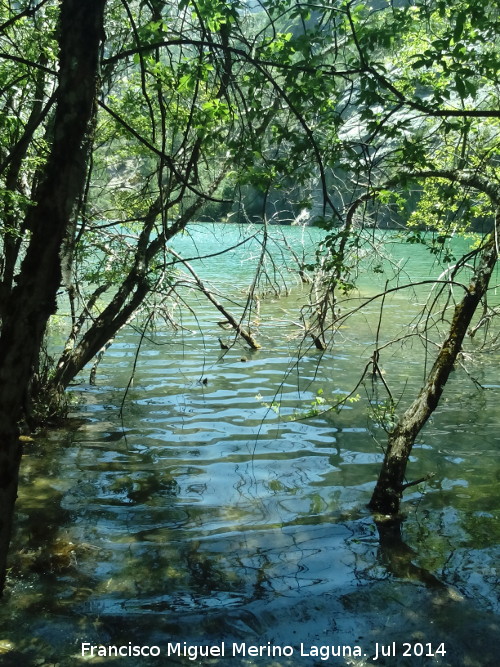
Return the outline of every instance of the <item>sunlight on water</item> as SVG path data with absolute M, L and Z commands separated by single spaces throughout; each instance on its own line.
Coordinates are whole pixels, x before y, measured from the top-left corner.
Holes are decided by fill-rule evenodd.
M 219 337 L 232 344 L 231 334 L 217 325 L 221 315 L 197 295 L 185 294 L 196 306 L 196 319 L 185 311 L 182 332 L 161 327 L 142 342 L 133 384 L 123 399 L 142 332 L 130 328 L 122 332 L 100 363 L 95 388 L 84 377 L 73 393 L 79 401 L 67 430 L 48 432 L 27 449 L 22 472 L 18 524 L 10 585 L 3 611 L 5 659 L 30 664 L 80 664 L 80 642 L 159 644 L 187 641 L 197 644 L 241 641 L 295 646 L 295 658 L 212 660 L 203 664 L 323 665 L 322 661 L 298 654 L 300 642 L 360 645 L 370 654 L 376 642 L 447 642 L 448 654 L 435 664 L 459 665 L 465 652 L 470 665 L 494 664 L 488 646 L 498 629 L 495 567 L 498 562 L 498 451 L 500 418 L 497 381 L 498 351 L 470 368 L 487 390 L 478 390 L 464 371 L 456 370 L 439 411 L 419 438 L 412 455 L 411 478 L 435 472 L 436 478 L 406 495 L 403 537 L 412 554 L 411 563 L 401 552 L 385 550 L 366 506 L 380 465 L 385 432 L 367 415 L 368 384 L 359 388 L 359 401 L 306 420 L 300 419 L 321 392 L 327 407 L 354 388 L 371 353 L 378 321 L 377 307 L 346 322 L 330 351 L 322 355 L 308 344 L 297 354 L 303 332 L 294 324 L 305 290 L 284 265 L 290 294 L 270 294 L 261 302 L 261 328 L 255 331 L 263 349 L 250 352 L 239 339 L 227 352 L 220 349 Z M 203 280 L 242 302 L 257 249 L 243 247 L 214 264 L 206 260 L 196 266 Z M 401 348 L 389 349 L 380 362 L 393 391 L 405 405 L 420 387 L 423 352 L 420 343 L 410 340 Z M 220 247 L 222 230 L 225 244 L 238 241 L 239 230 L 200 224 L 193 239 L 185 238 L 178 246 L 187 257 L 195 245 L 209 254 Z M 387 338 L 408 330 L 412 305 L 407 295 L 397 294 L 386 302 Z M 423 253 L 418 266 L 406 269 L 427 276 L 431 262 Z M 292 228 L 285 231 L 295 242 L 304 231 Z M 364 293 L 380 290 L 373 275 Z M 365 658 L 346 662 L 338 658 L 338 664 L 367 664 Z M 179 656 L 173 664 L 194 664 Z M 469 627 L 466 643 L 459 629 Z M 425 664 L 415 658 L 400 664 Z M 124 657 L 119 664 L 138 664 Z

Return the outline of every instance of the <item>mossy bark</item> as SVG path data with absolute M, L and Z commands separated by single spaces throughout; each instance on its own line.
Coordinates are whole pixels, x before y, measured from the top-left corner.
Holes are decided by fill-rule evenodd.
M 415 440 L 421 430 L 438 405 L 445 386 L 462 346 L 464 338 L 478 306 L 485 294 L 498 257 L 497 248 L 497 241 L 500 230 L 500 213 L 497 213 L 495 229 L 486 242 L 472 280 L 463 298 L 455 307 L 448 334 L 440 349 L 429 375 L 418 396 L 402 416 L 389 437 L 384 459 L 378 480 L 369 504 L 371 510 L 386 515 L 396 515 L 399 511 L 408 460 Z

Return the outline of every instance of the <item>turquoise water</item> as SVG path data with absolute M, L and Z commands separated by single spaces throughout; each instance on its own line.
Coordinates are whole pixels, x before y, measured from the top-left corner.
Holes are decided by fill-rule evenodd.
M 338 411 L 320 412 L 354 389 L 371 356 L 378 328 L 381 299 L 374 300 L 368 309 L 344 320 L 329 351 L 321 354 L 304 335 L 300 312 L 310 287 L 301 284 L 289 255 L 277 242 L 268 246 L 277 263 L 256 287 L 259 297 L 245 318 L 262 348 L 253 351 L 217 324 L 223 317 L 192 285 L 183 285 L 180 303 L 167 306 L 180 326 L 167 326 L 159 310 L 154 329 L 143 336 L 140 320 L 121 332 L 99 365 L 96 386 L 88 385 L 88 371 L 71 391 L 74 403 L 68 428 L 39 435 L 25 453 L 9 587 L 2 606 L 1 664 L 210 665 L 495 665 L 499 625 L 498 612 L 499 350 L 492 349 L 456 368 L 440 407 L 415 444 L 408 475 L 412 480 L 433 471 L 436 477 L 406 493 L 401 533 L 380 533 L 366 508 L 380 465 L 385 434 L 368 399 L 384 399 L 383 387 L 368 380 L 354 391 L 355 400 Z M 420 387 L 425 350 L 415 318 L 426 292 L 419 290 L 396 292 L 384 301 L 385 326 L 379 331 L 379 344 L 399 337 L 401 343 L 384 349 L 379 360 L 387 384 L 404 407 Z M 232 252 L 192 263 L 201 278 L 232 313 L 241 314 L 261 247 L 256 240 L 241 245 Z M 240 227 L 200 224 L 174 247 L 186 257 L 211 255 L 242 240 Z M 376 238 L 414 280 L 442 272 L 421 248 L 389 244 L 392 236 Z M 159 646 L 160 657 L 82 657 L 82 644 L 126 647 Z M 386 277 L 368 271 L 372 256 L 366 253 L 361 289 L 340 306 L 342 317 L 362 299 L 380 293 Z M 283 231 L 296 254 L 315 245 L 321 232 L 290 227 Z M 211 658 L 181 654 L 191 646 L 213 646 Z M 427 338 L 438 338 L 445 325 L 435 316 Z M 319 404 L 320 414 L 306 420 L 300 417 Z M 481 347 L 479 333 L 465 350 Z M 218 338 L 231 347 L 222 351 Z

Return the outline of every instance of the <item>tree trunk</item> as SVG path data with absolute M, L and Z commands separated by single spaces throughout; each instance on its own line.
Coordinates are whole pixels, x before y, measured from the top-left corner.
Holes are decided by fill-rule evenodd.
M 430 373 L 417 398 L 402 416 L 395 428 L 389 436 L 387 448 L 378 481 L 369 504 L 370 509 L 381 514 L 393 515 L 398 513 L 403 490 L 407 464 L 415 439 L 437 406 L 451 371 L 462 346 L 465 335 L 478 306 L 485 294 L 497 260 L 497 251 L 496 240 L 500 231 L 500 213 L 497 213 L 494 232 L 489 237 L 481 253 L 479 264 L 464 297 L 456 306 L 448 335 L 441 347 Z
M 61 283 L 60 249 L 69 228 L 74 206 L 81 192 L 85 180 L 88 145 L 95 117 L 98 82 L 100 44 L 104 34 L 103 28 L 105 0 L 62 0 L 59 29 L 60 61 L 57 106 L 54 123 L 54 139 L 41 182 L 34 197 L 35 203 L 26 216 L 26 228 L 31 231 L 31 238 L 14 287 L 6 300 L 0 338 L 0 592 L 5 584 L 6 562 L 11 533 L 14 505 L 17 493 L 18 475 L 21 452 L 18 440 L 18 425 L 29 400 L 30 386 L 37 363 L 48 318 L 57 311 L 56 296 Z
M 5 190 L 12 191 L 19 190 L 24 160 L 31 144 L 34 132 L 45 117 L 53 103 L 53 96 L 43 109 L 47 73 L 40 69 L 36 75 L 36 79 L 32 109 L 23 134 L 9 153 L 5 179 Z M 16 213 L 7 205 L 2 212 L 2 220 L 5 231 L 3 235 L 3 269 L 0 281 L 0 317 L 3 316 L 4 305 L 12 289 L 15 270 L 21 247 L 24 229 L 20 228 Z M 41 64 L 46 64 L 46 57 L 42 57 Z
M 106 307 L 93 321 L 85 333 L 77 341 L 78 331 L 74 337 L 72 334 L 57 364 L 49 386 L 44 389 L 57 400 L 69 384 L 84 367 L 117 333 L 130 319 L 151 291 L 154 286 L 149 277 L 151 264 L 163 249 L 169 240 L 184 230 L 205 201 L 204 197 L 199 197 L 179 216 L 175 222 L 152 240 L 150 238 L 154 223 L 161 210 L 162 202 L 160 197 L 151 204 L 137 246 L 133 266 Z M 213 182 L 208 190 L 208 195 L 215 191 L 225 173 L 225 168 L 222 168 L 220 174 Z

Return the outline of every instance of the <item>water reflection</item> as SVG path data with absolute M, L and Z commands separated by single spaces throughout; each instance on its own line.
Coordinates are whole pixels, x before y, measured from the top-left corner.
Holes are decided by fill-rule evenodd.
M 23 467 L 25 492 L 20 502 L 21 522 L 17 546 L 10 593 L 4 611 L 12 615 L 4 626 L 15 647 L 4 655 L 9 660 L 57 659 L 58 664 L 74 664 L 80 640 L 106 644 L 133 641 L 160 644 L 188 639 L 199 644 L 241 641 L 295 646 L 295 659 L 260 660 L 254 664 L 317 665 L 313 658 L 299 657 L 300 646 L 322 643 L 361 645 L 370 653 L 377 642 L 448 642 L 450 654 L 439 664 L 460 665 L 464 654 L 472 665 L 496 664 L 489 646 L 499 625 L 485 610 L 492 602 L 491 563 L 483 563 L 483 593 L 491 592 L 481 605 L 472 599 L 469 578 L 477 579 L 479 558 L 492 551 L 487 535 L 488 516 L 483 516 L 483 543 L 468 563 L 457 556 L 458 541 L 468 542 L 467 532 L 456 532 L 456 520 L 470 526 L 462 515 L 421 508 L 403 524 L 375 524 L 357 501 L 359 488 L 349 501 L 348 490 L 333 489 L 331 480 L 320 471 L 354 465 L 340 436 L 337 452 L 328 459 L 295 446 L 287 453 L 292 472 L 290 480 L 277 472 L 265 481 L 252 467 L 251 456 L 230 459 L 235 477 L 228 490 L 220 479 L 229 479 L 226 446 L 219 447 L 226 473 L 214 478 L 221 460 L 203 455 L 204 445 L 198 442 L 197 465 L 177 465 L 178 452 L 139 448 L 130 431 L 126 438 L 109 438 L 110 430 L 100 433 L 88 422 L 69 434 L 55 432 L 36 444 Z M 270 438 L 260 451 L 263 463 L 276 453 Z M 29 638 L 15 632 L 14 619 L 30 629 Z M 474 635 L 460 636 L 464 621 L 474 627 Z M 206 484 L 192 489 L 194 478 L 205 477 Z M 342 662 L 338 664 L 368 664 L 368 660 Z M 415 656 L 404 664 L 421 664 Z M 187 659 L 179 658 L 178 664 L 193 664 Z M 213 494 L 221 487 L 219 504 Z M 230 664 L 250 664 L 242 658 Z M 378 664 L 399 664 L 389 659 Z M 326 443 L 315 443 L 321 452 Z M 321 461 L 317 472 L 312 464 Z M 175 466 L 164 465 L 173 458 Z M 211 664 L 228 664 L 214 659 Z
M 80 385 L 83 401 L 73 412 L 79 417 L 68 430 L 41 434 L 27 451 L 23 465 L 18 527 L 8 593 L 1 609 L 5 653 L 1 664 L 80 664 L 80 642 L 159 644 L 189 640 L 200 645 L 237 641 L 294 646 L 292 658 L 214 660 L 202 664 L 309 665 L 325 664 L 315 657 L 300 656 L 300 643 L 362 645 L 367 656 L 354 659 L 335 658 L 336 664 L 370 664 L 376 642 L 446 642 L 447 652 L 437 665 L 493 665 L 498 619 L 496 568 L 498 560 L 498 405 L 494 394 L 473 391 L 466 377 L 457 370 L 443 407 L 414 449 L 412 478 L 436 472 L 435 480 L 407 495 L 405 522 L 401 525 L 376 525 L 365 509 L 380 463 L 383 434 L 367 417 L 363 403 L 303 422 L 288 419 L 311 404 L 321 387 L 327 401 L 356 382 L 358 367 L 351 361 L 371 352 L 346 338 L 333 354 L 296 356 L 292 328 L 270 326 L 298 304 L 298 295 L 292 292 L 287 298 L 262 304 L 262 316 L 267 323 L 264 349 L 253 353 L 235 346 L 222 357 L 218 341 L 220 330 L 212 312 L 200 310 L 197 316 L 206 322 L 203 337 L 195 325 L 181 336 L 159 332 L 158 341 L 146 344 L 120 419 L 119 411 L 138 337 L 133 331 L 124 332 L 100 364 L 96 386 Z M 404 354 L 386 361 L 386 370 L 411 392 L 419 384 Z M 377 664 L 423 665 L 422 658 L 415 657 Z M 370 340 L 370 322 L 358 323 L 362 340 Z M 490 366 L 486 366 L 481 380 L 492 385 Z M 177 657 L 167 664 L 194 664 L 186 658 Z M 120 665 L 138 664 L 123 657 Z M 112 659 L 95 664 L 117 664 Z
M 413 561 L 418 556 L 417 552 L 403 541 L 402 532 L 402 519 L 396 518 L 397 519 L 383 520 L 376 521 L 377 530 L 379 538 L 379 559 L 389 574 L 401 579 L 416 580 L 429 587 L 441 590 L 448 590 L 448 587 L 437 577 L 431 572 L 425 568 L 416 565 Z

